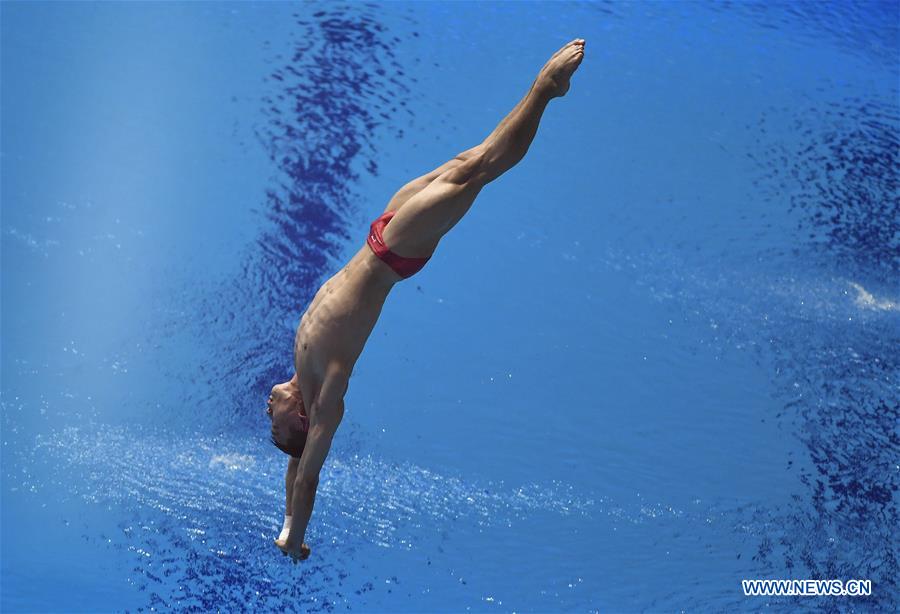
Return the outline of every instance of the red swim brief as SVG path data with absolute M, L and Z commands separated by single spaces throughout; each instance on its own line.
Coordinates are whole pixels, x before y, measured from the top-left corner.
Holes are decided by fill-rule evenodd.
M 375 255 L 384 262 L 401 277 L 406 278 L 416 273 L 425 265 L 429 258 L 414 258 L 399 256 L 388 249 L 383 240 L 382 234 L 384 228 L 394 215 L 396 211 L 387 211 L 372 222 L 367 239 L 367 243 Z

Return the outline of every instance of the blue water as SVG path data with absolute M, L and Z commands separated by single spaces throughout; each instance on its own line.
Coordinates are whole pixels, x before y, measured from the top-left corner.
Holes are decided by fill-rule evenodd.
M 688 3 L 90 4 L 2 3 L 2 610 L 387 611 L 895 611 L 900 608 L 900 464 L 900 7 L 892 3 Z M 284 456 L 269 444 L 264 404 L 270 386 L 291 376 L 293 331 L 314 291 L 363 243 L 368 224 L 400 186 L 482 140 L 521 97 L 548 56 L 574 36 L 587 39 L 586 56 L 566 97 L 551 103 L 525 161 L 486 188 L 422 273 L 396 287 L 355 371 L 307 537 L 314 555 L 294 567 L 271 544 L 282 523 Z M 871 578 L 872 597 L 745 598 L 741 578 Z

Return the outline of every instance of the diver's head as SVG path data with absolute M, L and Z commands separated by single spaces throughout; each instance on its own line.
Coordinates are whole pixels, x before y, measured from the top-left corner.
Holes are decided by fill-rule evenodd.
M 309 424 L 296 376 L 289 381 L 273 386 L 267 403 L 266 412 L 271 421 L 271 441 L 277 448 L 295 458 L 300 458 L 305 445 Z

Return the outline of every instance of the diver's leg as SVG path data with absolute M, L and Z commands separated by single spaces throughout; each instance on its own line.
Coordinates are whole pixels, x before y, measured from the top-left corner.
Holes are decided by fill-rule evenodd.
M 454 226 L 468 210 L 482 188 L 518 163 L 523 158 L 535 136 L 542 115 L 548 103 L 552 98 L 564 95 L 568 89 L 570 77 L 580 63 L 583 56 L 583 40 L 576 39 L 559 50 L 543 67 L 528 93 L 513 110 L 481 144 L 467 151 L 466 159 L 451 161 L 449 167 L 441 172 L 419 191 L 410 197 L 383 231 L 384 242 L 398 255 L 410 257 L 425 257 L 431 254 L 442 236 Z
M 458 154 L 453 158 L 430 172 L 410 181 L 394 194 L 384 211 L 396 211 L 412 197 L 426 187 L 435 179 L 446 171 L 455 167 L 482 151 L 483 146 L 479 145 Z M 485 141 L 486 142 L 496 137 L 508 123 L 511 117 L 515 117 L 528 96 L 518 102 L 511 113 L 506 116 Z
M 453 168 L 474 155 L 477 151 L 477 147 L 461 153 L 430 172 L 408 182 L 393 195 L 384 211 L 396 211 L 413 196 L 419 192 L 444 172 Z

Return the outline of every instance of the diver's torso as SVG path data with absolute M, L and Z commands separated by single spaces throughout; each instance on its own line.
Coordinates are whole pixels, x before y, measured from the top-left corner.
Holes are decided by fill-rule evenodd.
M 378 319 L 387 296 L 393 286 L 400 278 L 373 254 L 365 244 L 343 268 L 321 286 L 303 315 L 297 331 L 295 346 L 295 367 L 302 380 L 311 376 L 320 381 L 329 367 L 338 367 L 350 372 L 355 364 Z

